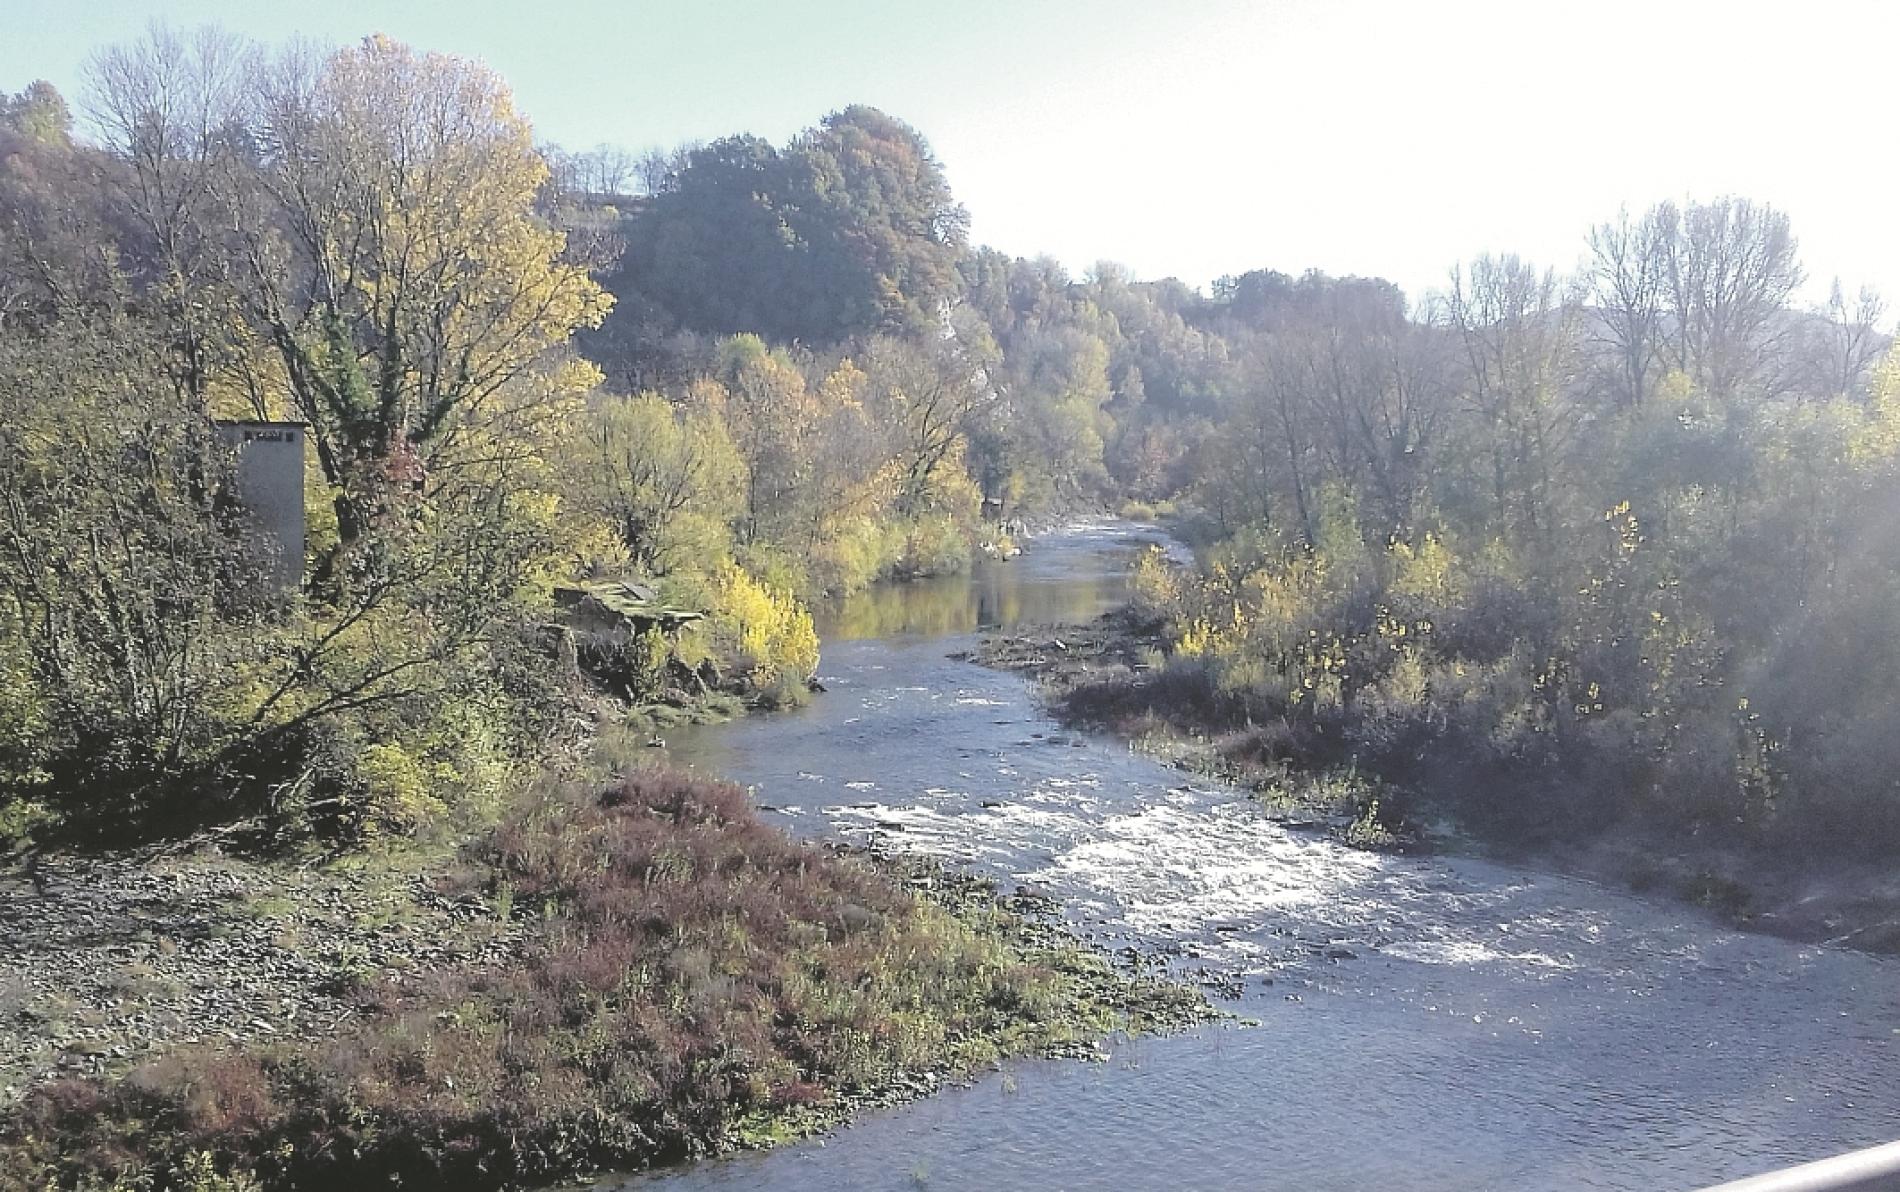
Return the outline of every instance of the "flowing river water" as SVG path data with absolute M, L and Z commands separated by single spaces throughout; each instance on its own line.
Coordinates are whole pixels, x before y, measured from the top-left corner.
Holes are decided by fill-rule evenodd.
M 1078 931 L 1112 948 L 1131 944 L 1169 956 L 1176 971 L 1226 974 L 1243 992 L 1225 1006 L 1257 1024 L 1213 1026 L 1180 1036 L 1111 1041 L 1106 1063 L 1023 1061 L 962 1088 L 867 1118 L 828 1138 L 610 1183 L 641 1192 L 724 1189 L 1689 1188 L 1900 1137 L 1900 966 L 1888 959 L 1731 931 L 1678 903 L 1640 899 L 1584 881 L 1474 859 L 1370 855 L 1266 821 L 1240 792 L 1185 775 L 1112 740 L 1073 734 L 1042 713 L 1024 678 L 949 658 L 985 630 L 1092 617 L 1119 603 L 1141 528 L 1104 522 L 1040 539 L 1021 560 L 981 565 L 974 575 L 872 590 L 827 617 L 821 694 L 804 710 L 678 733 L 669 745 L 675 760 L 751 786 L 771 817 L 797 835 L 902 844 L 1059 898 Z

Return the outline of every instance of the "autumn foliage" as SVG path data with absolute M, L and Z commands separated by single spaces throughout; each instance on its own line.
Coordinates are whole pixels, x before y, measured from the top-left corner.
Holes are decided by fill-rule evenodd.
M 532 945 L 519 965 L 441 973 L 421 984 L 366 987 L 359 1024 L 327 1039 L 233 1054 L 205 1048 L 155 1059 L 114 1084 L 70 1080 L 40 1089 L 0 1130 L 0 1188 L 176 1186 L 342 1188 L 368 1181 L 479 1188 L 546 1182 L 589 1170 L 636 1167 L 799 1131 L 835 1117 L 845 1096 L 885 1095 L 907 1072 L 952 1072 L 1110 1025 L 1114 1016 L 1064 970 L 1087 960 L 1066 952 L 1031 954 L 996 929 L 1002 912 L 964 907 L 955 917 L 859 858 L 796 842 L 760 822 L 741 789 L 665 772 L 642 772 L 593 793 L 553 795 L 514 815 L 472 851 L 468 889 L 534 924 Z

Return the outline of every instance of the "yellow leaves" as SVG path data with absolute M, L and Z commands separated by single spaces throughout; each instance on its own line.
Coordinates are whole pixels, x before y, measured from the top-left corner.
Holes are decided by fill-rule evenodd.
M 1459 559 L 1438 536 L 1426 532 L 1416 545 L 1396 540 L 1386 548 L 1391 577 L 1387 587 L 1389 594 L 1396 599 L 1406 599 L 1439 607 L 1451 606 L 1462 598 L 1461 564 Z
M 1426 706 L 1431 692 L 1431 684 L 1424 663 L 1414 651 L 1406 650 L 1391 669 L 1379 682 L 1377 688 L 1381 701 L 1388 709 L 1415 711 Z
M 34 666 L 31 653 L 21 632 L 17 612 L 10 608 L 0 612 L 0 757 L 27 758 L 35 753 L 33 746 L 49 729 L 48 711 Z M 19 769 L 0 777 L 0 805 L 9 797 L 44 782 L 47 776 L 34 766 L 23 773 Z M 0 828 L 0 841 L 5 841 L 7 833 Z
M 1159 547 L 1149 546 L 1138 558 L 1132 570 L 1129 583 L 1133 596 L 1147 610 L 1154 613 L 1163 613 L 1180 600 L 1184 578 L 1180 570 L 1169 563 L 1165 554 Z
M 1174 648 L 1177 655 L 1190 658 L 1204 657 L 1213 653 L 1220 639 L 1212 625 L 1203 618 L 1195 618 L 1178 630 Z
M 729 522 L 738 515 L 745 482 L 745 469 L 716 406 L 693 400 L 677 406 L 657 394 L 647 393 L 629 397 L 601 395 L 581 420 L 565 481 L 578 506 L 592 513 L 637 566 L 648 575 L 666 575 L 681 567 L 702 572 L 727 556 L 731 546 Z
M 510 528 L 523 540 L 551 542 L 555 537 L 561 506 L 560 497 L 553 492 L 532 488 L 521 488 L 505 494 L 501 515 L 511 523 Z M 516 597 L 533 605 L 544 605 L 551 600 L 553 585 L 566 578 L 570 567 L 563 555 L 550 551 L 538 557 L 525 560 Z
M 904 524 L 885 517 L 845 515 L 827 519 L 822 538 L 809 553 L 810 567 L 806 582 L 810 588 L 841 596 L 860 591 L 899 564 L 910 549 L 910 534 Z
M 959 437 L 946 450 L 919 493 L 919 509 L 937 511 L 967 521 L 973 521 L 980 510 L 982 495 L 966 464 L 966 445 Z M 893 459 L 888 466 L 894 476 L 901 474 L 902 461 Z
M 1661 407 L 1680 410 L 1704 400 L 1704 396 L 1692 377 L 1680 369 L 1670 369 L 1653 387 L 1649 400 Z
M 1429 619 L 1408 620 L 1396 615 L 1392 609 L 1382 604 L 1375 609 L 1374 636 L 1387 641 L 1393 651 L 1405 651 L 1419 637 L 1431 632 L 1432 624 Z
M 1890 462 L 1900 455 L 1900 352 L 1891 351 L 1873 378 L 1864 423 L 1850 439 L 1848 445 L 1848 456 L 1853 463 L 1863 466 Z
M 577 328 L 598 326 L 612 302 L 581 265 L 564 261 L 565 237 L 536 217 L 534 203 L 548 172 L 502 80 L 483 65 L 443 54 L 423 53 L 378 36 L 331 55 L 314 87 L 308 122 L 290 131 L 298 139 L 284 166 L 294 221 L 310 228 L 311 269 L 347 299 L 342 313 L 380 386 L 399 377 L 398 428 L 424 442 L 453 437 L 462 425 L 520 418 L 526 399 L 583 392 L 600 381 L 598 371 L 577 361 L 551 358 Z
M 1619 577 L 1624 574 L 1624 566 L 1645 542 L 1641 521 L 1633 511 L 1632 503 L 1626 498 L 1603 512 L 1601 519 L 1608 530 L 1616 535 L 1614 575 Z M 1608 581 L 1601 577 L 1591 577 L 1583 594 L 1587 594 L 1600 588 Z M 1623 581 L 1618 577 L 1615 582 L 1620 586 Z
M 444 811 L 444 806 L 436 792 L 458 778 L 453 769 L 442 764 L 427 764 L 393 742 L 378 742 L 365 747 L 355 760 L 355 775 L 363 785 L 373 822 L 407 830 Z
M 858 410 L 863 406 L 863 397 L 868 380 L 868 375 L 850 359 L 845 359 L 824 379 L 820 387 L 820 400 L 827 408 Z
M 1533 690 L 1540 692 L 1548 691 L 1560 682 L 1567 668 L 1562 661 L 1556 658 L 1549 658 L 1533 673 L 1531 685 Z
M 762 585 L 736 564 L 726 563 L 716 575 L 712 631 L 716 645 L 728 653 L 763 686 L 780 679 L 804 680 L 817 669 L 819 643 L 809 612 L 789 593 Z
M 227 419 L 249 419 L 294 420 L 301 417 L 288 398 L 290 386 L 283 360 L 262 336 L 235 309 L 221 310 L 216 335 L 223 345 L 222 360 L 207 377 L 205 399 L 212 416 Z
M 1246 611 L 1244 617 L 1250 632 L 1271 641 L 1279 641 L 1303 624 L 1312 611 L 1328 603 L 1330 592 L 1327 570 L 1323 560 L 1317 557 L 1298 557 L 1282 565 L 1262 568 L 1251 573 L 1238 585 Z

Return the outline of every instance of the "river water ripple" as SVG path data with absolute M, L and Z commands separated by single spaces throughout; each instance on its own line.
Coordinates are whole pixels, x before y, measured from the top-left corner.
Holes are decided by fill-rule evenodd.
M 1106 1064 L 1021 1062 L 965 1088 L 868 1118 L 830 1138 L 610 1183 L 642 1192 L 724 1189 L 1687 1188 L 1900 1137 L 1900 967 L 1890 960 L 1729 931 L 1684 905 L 1639 899 L 1583 881 L 1470 859 L 1366 855 L 1267 822 L 1239 792 L 1187 776 L 1111 741 L 1071 733 L 1041 713 L 1021 677 L 948 659 L 985 629 L 1091 617 L 1119 602 L 1139 529 L 1105 522 L 1041 540 L 1025 558 L 962 577 L 869 592 L 828 617 L 822 679 L 829 691 L 803 710 L 690 731 L 670 742 L 674 760 L 751 786 L 772 817 L 800 836 L 902 844 L 1059 898 L 1079 931 L 1113 948 L 1132 942 L 1169 956 L 1176 971 L 1219 973 L 1244 991 L 1229 1007 L 1259 1024 L 1113 1043 Z

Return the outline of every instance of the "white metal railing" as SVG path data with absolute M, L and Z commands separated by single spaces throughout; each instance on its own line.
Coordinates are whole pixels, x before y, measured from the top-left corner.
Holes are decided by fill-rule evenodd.
M 1717 1185 L 1703 1192 L 1853 1192 L 1900 1191 L 1900 1142 L 1895 1142 L 1777 1171 Z

